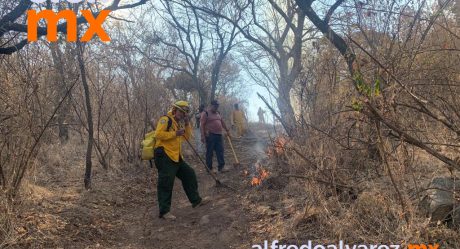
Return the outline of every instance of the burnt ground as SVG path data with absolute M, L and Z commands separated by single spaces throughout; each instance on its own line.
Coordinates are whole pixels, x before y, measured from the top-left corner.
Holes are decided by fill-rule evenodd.
M 262 154 L 260 140 L 253 138 L 236 140 L 234 145 L 241 162 L 241 167 L 233 168 L 234 160 L 229 147 L 226 144 L 226 161 L 231 171 L 218 176 L 222 182 L 236 189 L 236 192 L 222 187 L 216 187 L 215 181 L 205 172 L 204 167 L 190 152 L 184 157 L 195 170 L 198 177 L 200 195 L 209 197 L 212 201 L 207 205 L 193 209 L 188 201 L 182 188 L 180 180 L 176 178 L 171 212 L 178 218 L 174 221 L 168 221 L 157 218 L 158 209 L 156 199 L 156 170 L 149 167 L 148 162 L 137 165 L 116 165 L 105 171 L 95 163 L 93 177 L 92 190 L 88 191 L 83 189 L 84 156 L 78 148 L 66 153 L 73 156 L 65 160 L 59 157 L 42 169 L 37 169 L 36 183 L 26 185 L 25 192 L 31 197 L 23 201 L 17 216 L 15 230 L 17 239 L 9 244 L 7 248 L 185 248 L 250 248 L 259 233 L 265 233 L 260 227 L 261 214 L 249 196 L 258 194 L 258 188 L 250 186 L 250 176 L 245 174 Z

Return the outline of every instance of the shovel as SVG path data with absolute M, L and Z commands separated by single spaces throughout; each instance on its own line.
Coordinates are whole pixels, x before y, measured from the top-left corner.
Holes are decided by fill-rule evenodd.
M 231 149 L 235 159 L 236 163 L 233 164 L 235 168 L 236 167 L 242 166 L 241 165 L 236 155 L 231 139 L 229 135 L 227 135 L 227 138 L 229 142 Z

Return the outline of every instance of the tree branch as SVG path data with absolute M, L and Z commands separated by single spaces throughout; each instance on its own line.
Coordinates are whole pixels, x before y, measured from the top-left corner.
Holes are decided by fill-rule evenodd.
M 28 44 L 28 40 L 26 39 L 25 39 L 20 42 L 12 46 L 1 48 L 0 49 L 0 54 L 10 55 L 11 54 L 18 51 L 24 47 L 24 46 Z
M 24 24 L 14 23 L 13 21 L 15 20 L 25 13 L 25 11 L 29 8 L 31 4 L 30 0 L 21 0 L 21 3 L 12 11 L 3 17 L 0 22 L 0 38 L 7 32 L 12 31 L 22 33 L 26 33 L 28 29 L 28 25 Z M 120 0 L 114 0 L 114 2 L 108 7 L 104 9 L 113 11 L 117 10 L 133 8 L 145 4 L 148 0 L 139 0 L 138 2 L 121 6 L 119 6 Z M 27 40 L 22 40 L 22 41 L 10 47 L 0 48 L 0 54 L 11 54 L 18 51 L 27 45 Z M 48 34 L 47 27 L 37 27 L 37 33 L 38 37 L 44 36 Z M 58 25 L 57 28 L 58 32 L 63 33 L 67 33 L 67 21 Z M 87 23 L 87 20 L 81 15 L 77 20 L 77 25 Z M 100 11 L 92 14 L 99 15 Z
M 347 0 L 337 0 L 330 8 L 326 14 L 323 21 L 326 23 L 329 23 L 331 17 L 334 12 L 342 3 L 346 1 Z
M 30 0 L 21 0 L 19 4 L 10 12 L 0 19 L 0 37 L 2 37 L 4 33 L 8 31 L 8 30 L 4 28 L 4 25 L 15 21 L 22 15 L 24 14 L 24 13 L 31 5 L 32 4 Z

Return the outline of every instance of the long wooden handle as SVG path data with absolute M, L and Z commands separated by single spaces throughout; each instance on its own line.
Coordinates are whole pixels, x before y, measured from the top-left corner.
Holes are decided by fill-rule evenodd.
M 230 138 L 231 137 L 227 135 L 227 138 L 229 142 L 231 149 L 235 158 L 237 164 L 239 164 L 239 161 L 236 155 L 235 151 L 233 147 L 232 142 Z
M 222 184 L 221 183 L 217 178 L 217 176 L 209 169 L 208 168 L 206 164 L 194 147 L 186 137 L 185 136 L 183 137 L 195 154 L 201 162 L 205 167 L 206 170 L 211 176 L 218 184 Z
M 191 147 L 195 154 L 199 159 L 205 167 L 205 168 L 208 173 L 215 181 L 217 186 L 221 186 L 229 189 L 235 192 L 238 192 L 238 190 L 234 188 L 222 183 L 212 171 L 208 169 L 206 164 L 194 147 L 186 137 L 184 135 L 184 138 L 190 147 Z

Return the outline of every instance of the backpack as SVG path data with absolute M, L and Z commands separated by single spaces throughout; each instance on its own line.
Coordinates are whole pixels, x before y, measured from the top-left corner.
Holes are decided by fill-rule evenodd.
M 141 143 L 142 148 L 141 159 L 144 160 L 152 160 L 154 157 L 154 149 L 156 142 L 155 134 L 155 130 L 152 131 L 146 134 L 144 139 Z M 169 116 L 163 115 L 168 118 L 168 122 L 166 131 L 169 131 L 172 125 L 172 120 Z

